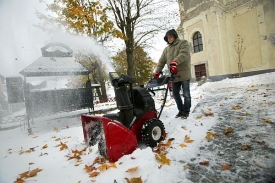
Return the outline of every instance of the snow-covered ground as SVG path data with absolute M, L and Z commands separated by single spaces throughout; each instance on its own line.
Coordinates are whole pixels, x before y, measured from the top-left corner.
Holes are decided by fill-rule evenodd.
M 120 183 L 135 182 L 157 183 L 200 182 L 248 182 L 252 180 L 260 182 L 274 181 L 275 177 L 267 177 L 274 166 L 275 158 L 275 72 L 237 79 L 227 79 L 217 82 L 208 82 L 199 87 L 196 83 L 191 83 L 192 105 L 192 112 L 189 118 L 184 120 L 173 117 L 178 113 L 174 100 L 169 97 L 160 119 L 164 123 L 167 135 L 158 151 L 152 151 L 152 149 L 141 144 L 132 154 L 124 156 L 114 163 L 110 163 L 101 159 L 98 152 L 97 146 L 87 147 L 84 143 L 81 122 L 79 114 L 86 111 L 85 110 L 38 118 L 31 122 L 32 134 L 28 134 L 27 124 L 23 121 L 17 123 L 22 126 L 11 129 L 0 131 L 1 146 L 0 153 L 0 183 L 21 182 L 58 183 L 78 183 L 95 182 L 99 183 L 114 182 Z M 259 179 L 255 179 L 247 174 L 240 174 L 245 168 L 248 172 L 257 171 Z M 155 99 L 156 106 L 159 108 L 162 101 L 160 93 Z M 263 145 L 261 151 L 266 154 L 258 154 L 257 147 L 253 141 Z M 103 104 L 100 108 L 108 108 L 116 104 Z M 234 158 L 228 159 L 227 154 L 232 149 L 236 150 L 229 156 Z M 242 166 L 237 163 L 246 162 L 248 166 Z M 212 179 L 210 173 L 215 174 L 216 180 Z M 226 142 L 231 143 L 229 147 L 225 148 Z M 161 150 L 163 156 L 158 156 Z M 229 140 L 236 142 L 235 144 Z

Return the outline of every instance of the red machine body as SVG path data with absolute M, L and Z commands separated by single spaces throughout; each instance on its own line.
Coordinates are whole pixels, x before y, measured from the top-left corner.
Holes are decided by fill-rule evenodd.
M 147 145 L 151 147 L 156 147 L 157 143 L 164 139 L 165 132 L 163 123 L 159 120 L 160 112 L 158 116 L 152 96 L 148 93 L 148 88 L 140 87 L 132 88 L 133 79 L 126 75 L 118 76 L 117 73 L 111 73 L 110 76 L 115 90 L 117 106 L 120 111 L 114 114 L 107 114 L 102 116 L 98 116 L 83 114 L 81 116 L 84 139 L 86 144 L 90 146 L 98 145 L 99 153 L 108 158 L 110 162 L 114 162 L 124 155 L 131 154 L 138 146 L 138 141 L 142 141 Z M 167 95 L 168 86 L 167 86 L 165 98 Z M 166 98 L 165 99 L 162 108 L 163 108 Z M 129 84 L 129 87 L 124 85 Z M 168 79 L 166 83 L 168 83 Z

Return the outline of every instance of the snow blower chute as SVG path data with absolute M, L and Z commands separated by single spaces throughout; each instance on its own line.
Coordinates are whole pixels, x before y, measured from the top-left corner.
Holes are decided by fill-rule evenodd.
M 155 108 L 155 104 L 154 100 L 149 92 L 154 93 L 154 87 L 165 85 L 169 82 L 170 77 L 164 76 L 158 79 L 151 79 L 146 87 L 133 87 L 134 79 L 128 76 L 123 74 L 119 76 L 116 72 L 110 72 L 109 74 L 111 82 L 115 92 L 117 107 L 119 111 L 118 113 L 106 114 L 102 116 L 98 116 L 82 114 L 81 116 L 84 138 L 87 145 L 92 146 L 98 144 L 99 154 L 109 159 L 110 162 L 114 162 L 124 155 L 132 153 L 138 146 L 138 141 L 144 142 L 147 146 L 154 147 L 162 140 L 165 138 L 165 129 L 163 124 L 159 119 L 167 97 L 168 85 L 166 89 L 165 98 L 161 107 L 159 114 Z

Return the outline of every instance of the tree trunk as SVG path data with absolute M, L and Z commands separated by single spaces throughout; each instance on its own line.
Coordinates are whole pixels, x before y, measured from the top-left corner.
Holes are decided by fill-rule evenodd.
M 129 75 L 131 77 L 135 77 L 134 71 L 135 71 L 134 65 L 133 52 L 132 50 L 134 49 L 127 49 L 126 47 L 127 61 L 128 68 L 127 71 L 127 75 Z

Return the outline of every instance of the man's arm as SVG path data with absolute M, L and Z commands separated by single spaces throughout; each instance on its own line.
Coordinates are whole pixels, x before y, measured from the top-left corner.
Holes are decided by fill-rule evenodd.
M 180 64 L 184 62 L 187 62 L 190 58 L 190 47 L 188 41 L 184 40 L 184 41 L 180 43 L 179 49 L 179 53 L 178 55 L 175 59 L 178 64 Z
M 157 70 L 159 72 L 160 70 L 161 72 L 164 67 L 166 63 L 166 48 L 165 48 L 159 60 L 158 64 L 156 68 L 156 72 Z

